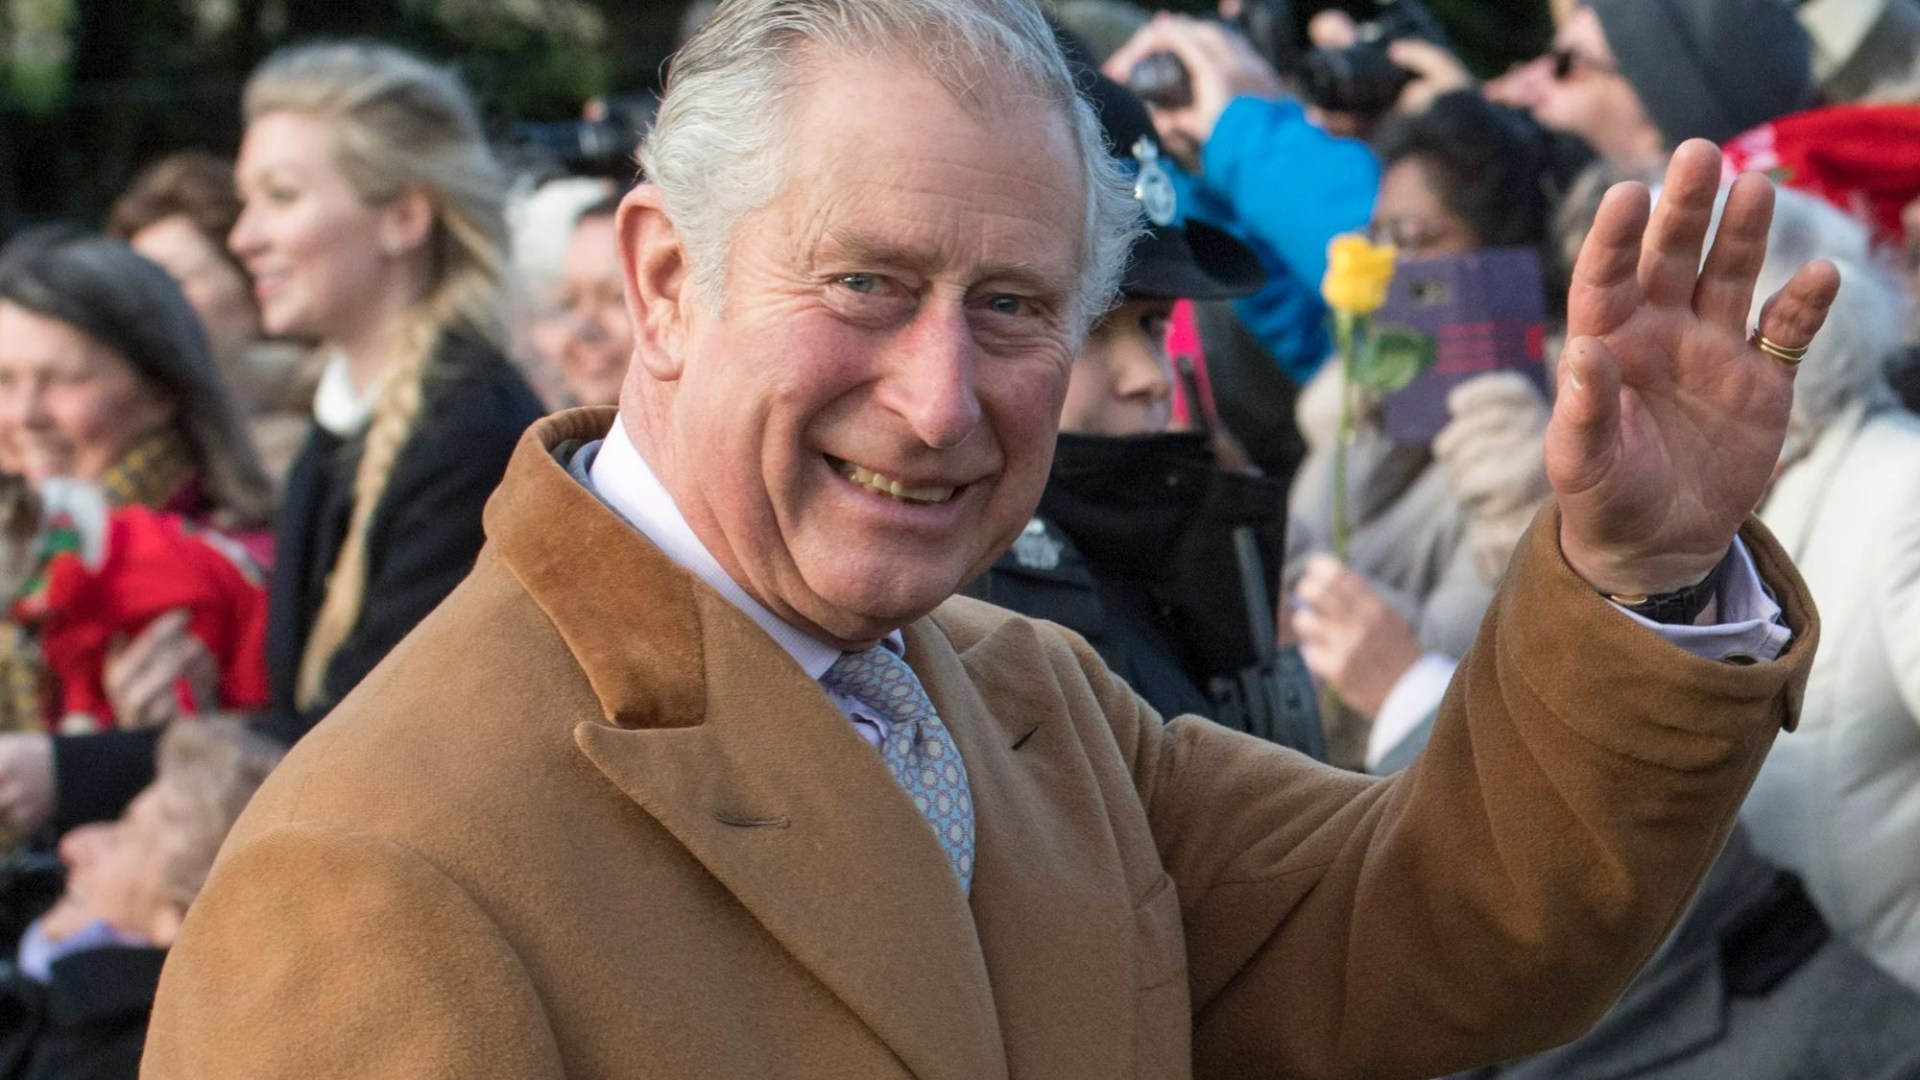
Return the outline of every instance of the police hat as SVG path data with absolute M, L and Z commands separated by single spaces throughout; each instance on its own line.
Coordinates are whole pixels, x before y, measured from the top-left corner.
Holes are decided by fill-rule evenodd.
M 1265 285 L 1265 274 L 1254 251 L 1225 231 L 1182 215 L 1176 190 L 1170 174 L 1174 166 L 1163 150 L 1145 107 L 1125 88 L 1095 71 L 1082 85 L 1100 117 L 1111 150 L 1135 178 L 1134 192 L 1151 227 L 1133 246 L 1121 290 L 1129 298 L 1224 300 L 1250 295 Z

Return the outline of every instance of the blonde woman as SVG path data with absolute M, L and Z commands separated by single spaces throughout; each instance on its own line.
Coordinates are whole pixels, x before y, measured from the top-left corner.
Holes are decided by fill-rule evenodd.
M 454 76 L 396 48 L 355 43 L 302 46 L 275 54 L 251 77 L 244 99 L 246 130 L 235 174 L 244 209 L 228 243 L 251 277 L 266 334 L 313 340 L 327 363 L 315 401 L 315 425 L 289 473 L 277 527 L 267 643 L 270 702 L 261 729 L 290 743 L 328 711 L 467 573 L 482 543 L 481 512 L 522 430 L 544 410 L 501 352 L 506 235 L 501 176 L 483 141 L 471 101 Z M 152 775 L 154 730 L 86 737 L 0 746 L 0 822 L 20 835 L 116 817 Z M 179 674 L 156 660 L 140 677 L 164 688 Z
M 315 340 L 327 362 L 315 401 L 315 427 L 288 475 L 267 645 L 273 701 L 270 729 L 294 739 L 336 703 L 467 573 L 482 543 L 481 511 L 521 431 L 544 409 L 503 355 L 506 245 L 502 178 L 483 141 L 471 100 L 454 76 L 398 49 L 365 43 L 301 46 L 272 56 L 251 78 L 244 97 L 246 128 L 235 174 L 244 209 L 228 241 L 252 277 L 266 332 Z

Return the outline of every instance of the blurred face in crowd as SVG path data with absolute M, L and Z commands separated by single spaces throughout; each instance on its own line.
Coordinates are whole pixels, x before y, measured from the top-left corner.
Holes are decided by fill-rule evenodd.
M 1029 520 L 1043 486 L 1072 359 L 1072 306 L 1087 211 L 1068 116 L 1013 99 L 962 106 L 940 83 L 910 66 L 874 60 L 821 63 L 788 110 L 788 167 L 781 192 L 736 228 L 721 311 L 695 296 L 653 188 L 630 194 L 620 221 L 643 342 L 622 408 L 628 428 L 701 539 L 732 578 L 784 620 L 844 647 L 869 642 L 934 608 L 993 561 Z
M 0 443 L 5 445 L 4 458 L 34 485 L 54 476 L 96 481 L 141 438 L 173 422 L 176 408 L 163 391 L 143 378 L 113 349 L 69 324 L 0 301 Z
M 612 215 L 585 217 L 576 226 L 562 265 L 558 299 L 561 316 L 550 349 L 568 393 L 581 405 L 616 405 L 633 351 L 632 325 L 625 304 L 622 269 Z
M 307 337 L 336 342 L 364 335 L 368 323 L 392 308 L 395 291 L 411 287 L 399 269 L 393 235 L 392 208 L 366 204 L 338 164 L 336 124 L 323 116 L 284 110 L 260 115 L 247 128 L 236 166 L 236 186 L 245 208 L 229 239 L 229 246 L 251 274 L 263 325 L 272 335 Z
M 205 327 L 214 356 L 224 363 L 235 359 L 260 333 L 260 317 L 248 280 L 219 247 L 185 217 L 176 215 L 147 226 L 134 234 L 128 242 L 139 253 L 161 266 L 177 281 Z
M 191 842 L 195 815 L 191 798 L 172 784 L 157 781 L 142 791 L 117 821 L 82 826 L 69 832 L 60 843 L 60 856 L 68 871 L 66 892 L 47 924 L 48 935 L 59 938 L 94 920 L 102 920 L 123 933 L 139 936 L 158 946 L 171 943 L 183 913 L 170 888 L 167 870 Z
M 1556 36 L 1556 46 L 1550 54 L 1535 61 L 1547 78 L 1529 80 L 1532 114 L 1542 125 L 1578 136 L 1590 144 L 1599 155 L 1615 166 L 1632 168 L 1658 164 L 1664 154 L 1663 142 L 1630 82 L 1620 72 L 1597 14 L 1583 6 L 1566 21 Z
M 1113 309 L 1093 328 L 1073 365 L 1059 429 L 1066 433 L 1108 436 L 1135 436 L 1165 432 L 1171 419 L 1173 371 L 1166 347 L 1166 334 L 1175 301 L 1162 299 L 1127 299 Z
M 1418 156 L 1407 156 L 1395 161 L 1384 173 L 1376 201 L 1372 229 L 1376 241 L 1393 243 L 1405 257 L 1414 258 L 1462 254 L 1479 248 L 1480 242 L 1471 227 L 1444 207 L 1426 164 Z

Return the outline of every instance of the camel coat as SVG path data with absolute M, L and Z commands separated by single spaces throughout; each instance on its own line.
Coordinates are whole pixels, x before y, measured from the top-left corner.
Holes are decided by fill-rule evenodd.
M 906 628 L 907 655 L 963 753 L 977 807 L 977 875 L 964 897 L 938 843 L 878 757 L 813 682 L 745 616 L 661 555 L 564 471 L 573 443 L 602 435 L 612 412 L 582 409 L 535 425 L 487 511 L 488 545 L 471 577 L 295 750 L 243 817 L 188 919 L 163 975 L 143 1075 L 151 1080 L 504 1077 L 1041 1080 L 1266 1076 L 1412 1078 L 1519 1055 L 1568 1039 L 1602 1014 L 1664 937 L 1719 847 L 1756 767 L 1795 707 L 1816 634 L 1801 583 L 1762 529 L 1745 533 L 1797 636 L 1782 662 L 1741 668 L 1688 657 L 1614 611 L 1559 559 L 1552 516 L 1534 530 L 1418 764 L 1389 780 L 1337 773 L 1286 750 L 1187 716 L 1164 724 L 1078 641 L 1055 627 L 960 598 Z

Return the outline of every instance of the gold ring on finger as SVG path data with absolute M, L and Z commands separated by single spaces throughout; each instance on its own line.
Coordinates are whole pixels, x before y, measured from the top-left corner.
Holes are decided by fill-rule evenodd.
M 1798 366 L 1809 352 L 1810 346 L 1788 347 L 1780 344 L 1767 337 L 1756 327 L 1751 333 L 1750 343 L 1762 351 L 1780 360 L 1789 366 Z

